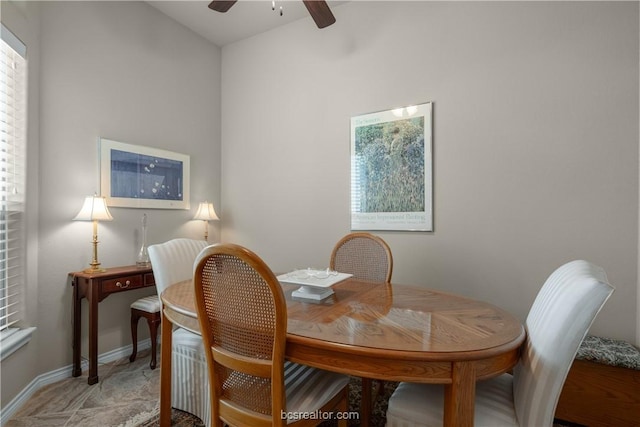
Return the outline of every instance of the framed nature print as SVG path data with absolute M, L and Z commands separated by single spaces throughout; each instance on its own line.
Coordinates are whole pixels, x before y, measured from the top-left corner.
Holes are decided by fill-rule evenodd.
M 159 149 L 129 144 L 101 138 L 99 139 L 101 195 L 105 197 L 109 206 L 118 207 L 168 209 L 190 209 L 189 198 L 190 190 L 189 186 L 190 162 L 190 156 Z
M 351 230 L 362 230 L 433 231 L 432 172 L 432 102 L 357 116 L 351 118 Z

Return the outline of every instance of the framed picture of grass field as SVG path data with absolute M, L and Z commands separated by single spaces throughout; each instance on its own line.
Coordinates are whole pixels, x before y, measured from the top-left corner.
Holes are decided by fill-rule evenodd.
M 351 118 L 351 230 L 360 230 L 433 231 L 432 170 L 432 102 L 360 115 Z

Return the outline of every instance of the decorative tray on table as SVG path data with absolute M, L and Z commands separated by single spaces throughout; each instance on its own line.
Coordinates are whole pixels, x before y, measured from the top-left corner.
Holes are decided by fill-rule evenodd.
M 293 291 L 292 296 L 298 298 L 317 300 L 321 300 L 326 298 L 334 293 L 331 286 L 352 276 L 353 274 L 341 273 L 327 269 L 316 269 L 308 268 L 306 269 L 301 269 L 277 276 L 277 278 L 281 283 L 298 284 L 302 286 L 298 289 Z

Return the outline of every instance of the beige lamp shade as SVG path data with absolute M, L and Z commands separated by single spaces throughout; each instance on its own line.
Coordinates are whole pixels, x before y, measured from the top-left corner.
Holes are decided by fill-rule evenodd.
M 95 195 L 86 197 L 83 205 L 80 211 L 73 220 L 91 221 L 95 220 L 100 221 L 111 221 L 113 218 L 108 210 L 105 198 Z
M 204 223 L 204 240 L 208 242 L 208 222 L 212 220 L 219 220 L 218 216 L 217 216 L 212 203 L 205 202 L 200 203 L 196 213 L 193 220 L 202 220 Z
M 218 216 L 217 216 L 212 203 L 208 203 L 207 201 L 200 203 L 196 213 L 194 217 L 195 220 L 202 220 L 206 221 L 215 220 L 219 220 Z
M 100 263 L 98 260 L 98 221 L 112 221 L 113 219 L 107 207 L 106 198 L 95 195 L 93 196 L 86 197 L 83 205 L 80 211 L 73 220 L 88 221 L 93 221 L 93 238 L 92 242 L 93 250 L 93 257 L 90 268 L 83 270 L 88 273 L 96 273 L 103 272 L 106 270 L 100 267 Z

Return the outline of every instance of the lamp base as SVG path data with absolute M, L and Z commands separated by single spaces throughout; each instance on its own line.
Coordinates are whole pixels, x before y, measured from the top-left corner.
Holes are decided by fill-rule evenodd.
M 101 268 L 100 265 L 102 264 L 98 263 L 94 263 L 92 262 L 90 267 L 82 271 L 85 273 L 90 273 L 88 274 L 95 273 L 102 273 L 108 271 L 104 268 Z
M 99 273 L 103 273 L 107 271 L 105 268 L 98 268 L 96 269 L 92 268 L 88 268 L 82 271 L 85 273 L 92 274 Z

